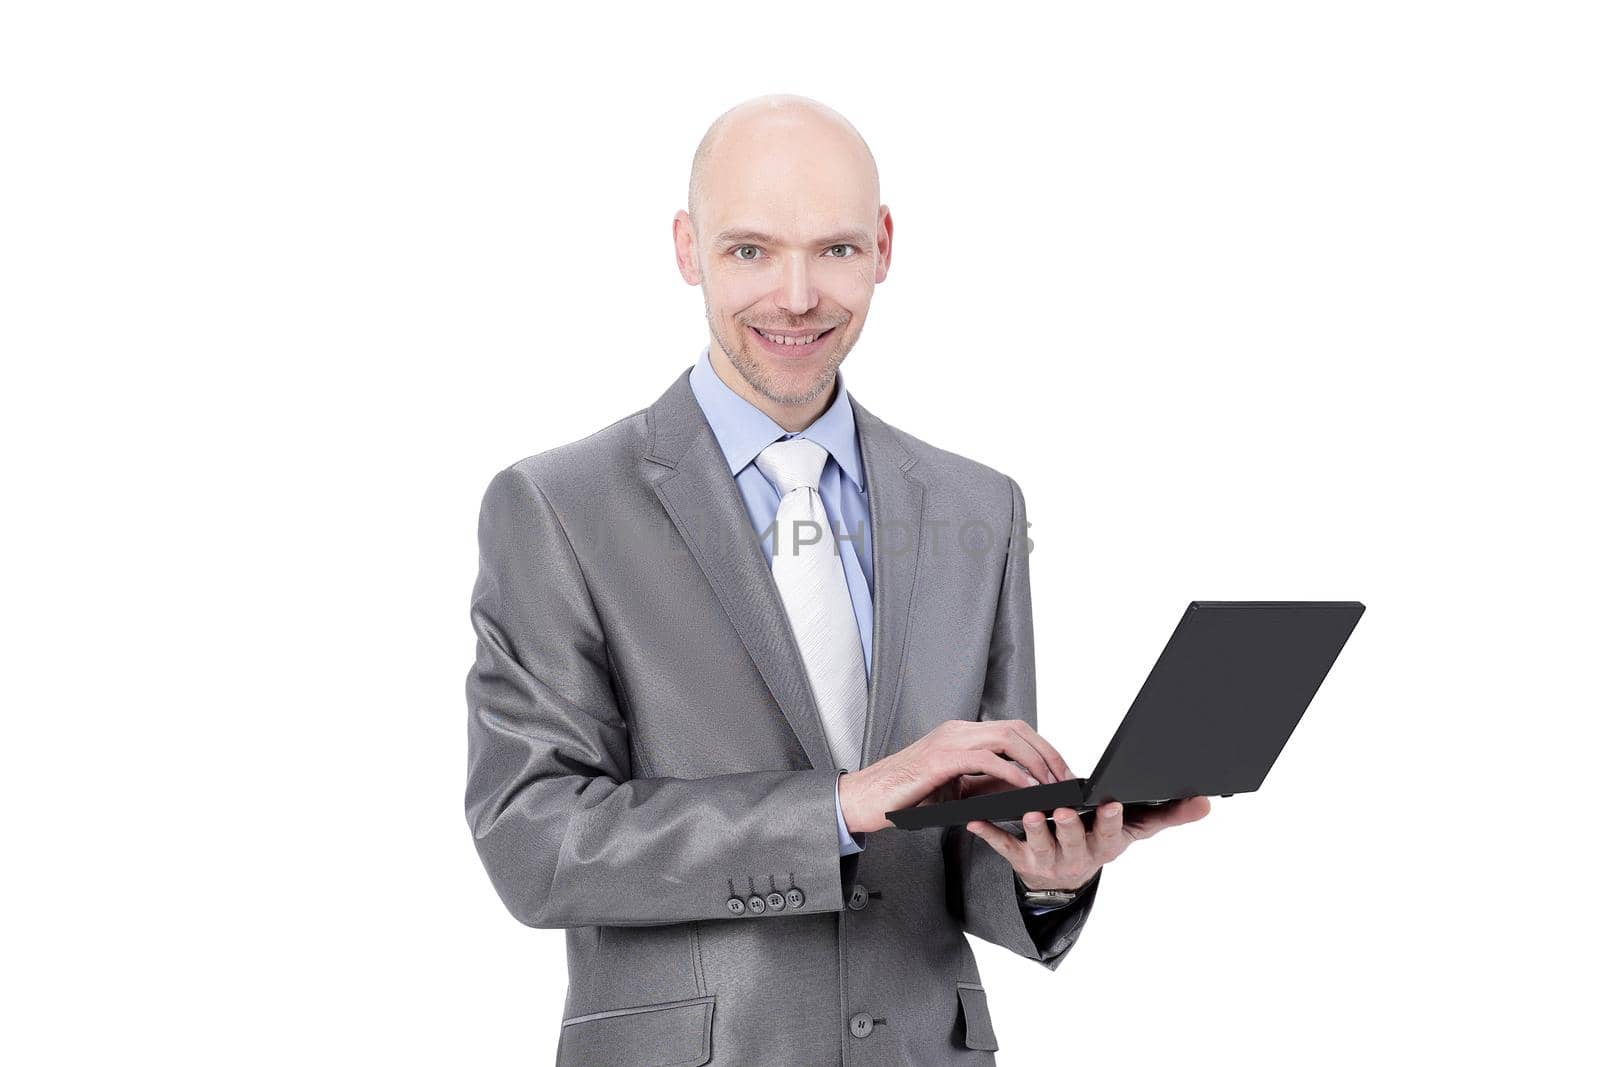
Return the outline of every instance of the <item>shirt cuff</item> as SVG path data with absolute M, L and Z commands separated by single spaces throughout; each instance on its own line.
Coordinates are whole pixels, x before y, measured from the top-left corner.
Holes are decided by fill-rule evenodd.
M 1024 902 L 1023 906 L 1030 913 L 1034 915 L 1041 915 L 1052 911 L 1071 906 L 1072 902 L 1053 904 L 1047 904 L 1041 905 Z
M 843 816 L 839 795 L 839 783 L 844 771 L 835 776 L 835 799 L 837 826 L 839 841 L 839 854 L 843 856 L 864 851 L 862 839 L 866 835 L 854 835 L 848 829 Z

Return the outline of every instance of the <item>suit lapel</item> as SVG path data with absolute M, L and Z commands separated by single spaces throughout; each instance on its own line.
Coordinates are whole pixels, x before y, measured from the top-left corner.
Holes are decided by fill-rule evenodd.
M 910 618 L 911 598 L 922 546 L 924 484 L 906 474 L 916 461 L 901 445 L 893 430 L 851 398 L 867 485 L 872 540 L 874 612 L 871 673 L 862 767 L 880 759 L 895 719 Z
M 814 768 L 834 766 L 800 653 L 770 569 L 725 458 L 691 390 L 686 369 L 647 411 L 649 438 L 645 459 L 670 469 L 653 482 L 654 491 L 688 547 Z M 921 547 L 922 485 L 905 474 L 915 461 L 900 444 L 891 429 L 851 399 L 866 478 L 873 544 L 874 614 L 871 673 L 862 766 L 877 759 L 892 726 L 904 652 L 911 594 Z

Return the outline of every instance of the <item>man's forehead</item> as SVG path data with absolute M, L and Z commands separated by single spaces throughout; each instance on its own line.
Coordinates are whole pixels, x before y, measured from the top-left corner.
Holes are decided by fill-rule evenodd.
M 802 222 L 774 224 L 767 220 L 730 219 L 726 224 L 714 228 L 709 239 L 711 243 L 750 242 L 770 245 L 789 244 L 808 246 L 823 246 L 842 243 L 870 246 L 874 241 L 874 235 L 860 225 L 842 220 L 831 225 L 812 219 Z

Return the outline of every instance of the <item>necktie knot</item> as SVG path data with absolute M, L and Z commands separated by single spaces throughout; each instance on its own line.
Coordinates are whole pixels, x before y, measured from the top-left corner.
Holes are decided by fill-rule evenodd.
M 793 437 L 771 443 L 759 453 L 754 462 L 764 475 L 777 486 L 780 498 L 801 487 L 818 488 L 822 471 L 828 458 L 828 451 L 818 443 L 804 437 Z

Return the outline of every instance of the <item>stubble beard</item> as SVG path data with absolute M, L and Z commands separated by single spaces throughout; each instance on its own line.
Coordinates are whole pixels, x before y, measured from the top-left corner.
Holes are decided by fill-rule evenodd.
M 810 403 L 832 389 L 838 368 L 849 351 L 849 346 L 840 346 L 838 350 L 818 372 L 810 384 L 799 392 L 786 391 L 777 378 L 752 350 L 755 342 L 748 337 L 744 325 L 738 325 L 740 344 L 730 345 L 722 335 L 708 309 L 707 320 L 713 335 L 735 369 L 758 394 L 775 403 L 790 405 Z

